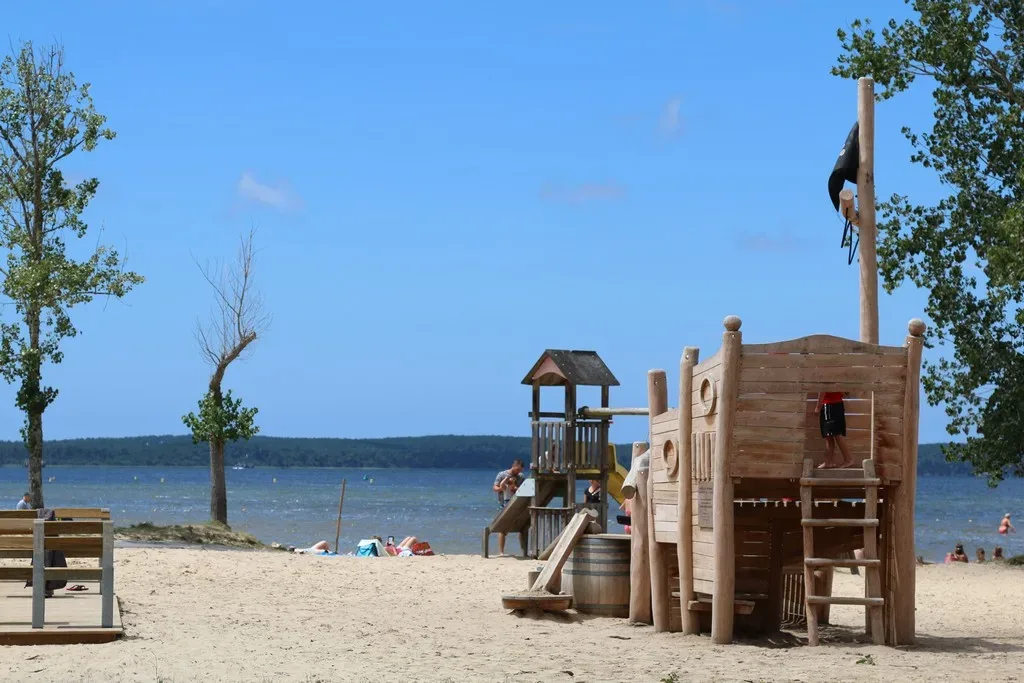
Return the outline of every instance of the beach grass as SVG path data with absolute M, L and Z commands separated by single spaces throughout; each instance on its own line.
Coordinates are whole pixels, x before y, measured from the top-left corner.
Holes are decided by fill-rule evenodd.
M 260 549 L 269 547 L 250 534 L 232 530 L 229 526 L 216 522 L 192 525 L 158 525 L 148 522 L 144 522 L 124 527 L 115 527 L 115 537 L 122 540 L 151 543 L 178 543 L 190 545 L 211 545 L 237 548 Z

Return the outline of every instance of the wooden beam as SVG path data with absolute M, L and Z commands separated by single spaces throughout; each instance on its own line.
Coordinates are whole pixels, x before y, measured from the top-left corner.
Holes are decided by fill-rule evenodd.
M 679 571 L 679 591 L 683 633 L 688 635 L 699 634 L 699 615 L 686 607 L 694 600 L 693 551 L 692 538 L 693 534 L 692 467 L 693 448 L 691 399 L 693 386 L 693 369 L 699 359 L 699 349 L 695 347 L 685 347 L 680 364 L 679 399 L 679 413 L 677 435 L 679 446 L 679 467 L 677 497 L 678 510 L 677 519 L 677 555 Z
M 652 620 L 655 632 L 668 632 L 671 626 L 671 590 L 668 577 L 665 546 L 657 542 L 655 538 L 654 505 L 654 477 L 648 476 L 647 517 L 648 544 L 650 563 L 652 606 Z M 668 411 L 667 379 L 665 370 L 649 370 L 648 375 L 648 396 L 650 433 L 653 434 L 653 419 Z M 652 441 L 650 457 L 652 471 L 657 454 Z
M 579 539 L 584 533 L 590 522 L 596 520 L 596 514 L 593 510 L 584 509 L 576 514 L 560 535 L 559 541 L 546 564 L 531 588 L 535 591 L 542 590 L 551 592 L 561 577 L 561 570 Z
M 920 404 L 920 372 L 925 325 L 920 319 L 913 319 L 908 324 L 908 335 L 905 342 L 907 350 L 907 377 L 903 413 L 903 479 L 887 497 L 891 502 L 890 512 L 893 516 L 890 526 L 893 532 L 890 547 L 894 550 L 887 560 L 895 565 L 889 590 L 894 623 L 893 645 L 912 645 L 916 639 L 915 597 L 916 593 L 915 512 L 918 435 Z
M 583 406 L 580 410 L 580 414 L 586 418 L 597 418 L 610 417 L 618 415 L 644 416 L 648 415 L 648 408 L 618 408 L 604 407 L 598 408 Z
M 878 279 L 877 270 L 874 156 L 874 80 L 869 77 L 863 77 L 858 80 L 859 163 L 857 177 L 859 208 L 860 325 L 860 341 L 872 344 L 879 344 Z
M 726 330 L 723 334 L 721 373 L 713 466 L 713 502 L 714 578 L 711 640 L 715 645 L 732 643 L 734 621 L 735 571 L 734 485 L 731 475 L 731 460 L 742 343 L 741 320 L 736 316 L 728 316 L 723 323 Z
M 648 442 L 634 442 L 632 449 L 632 458 L 631 471 L 636 470 L 636 481 L 635 492 L 630 501 L 629 511 L 631 518 L 630 540 L 631 544 L 630 581 L 630 600 L 629 623 L 652 624 L 650 553 L 648 543 L 653 532 L 649 532 L 648 519 L 648 470 L 640 472 L 637 461 L 649 448 Z

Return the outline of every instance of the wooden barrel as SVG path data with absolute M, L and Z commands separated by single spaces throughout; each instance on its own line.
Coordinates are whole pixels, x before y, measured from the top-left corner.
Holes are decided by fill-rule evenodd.
M 573 606 L 578 612 L 603 616 L 625 618 L 629 616 L 630 572 L 630 536 L 625 534 L 594 534 L 581 537 L 562 570 L 562 593 L 573 595 Z

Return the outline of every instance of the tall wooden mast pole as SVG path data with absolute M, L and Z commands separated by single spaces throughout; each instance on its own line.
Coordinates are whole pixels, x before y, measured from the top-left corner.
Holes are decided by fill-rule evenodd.
M 872 77 L 862 77 L 858 81 L 859 159 L 857 176 L 859 223 L 860 315 L 860 341 L 875 344 L 879 343 L 878 281 L 877 268 L 875 193 L 874 170 L 874 82 Z

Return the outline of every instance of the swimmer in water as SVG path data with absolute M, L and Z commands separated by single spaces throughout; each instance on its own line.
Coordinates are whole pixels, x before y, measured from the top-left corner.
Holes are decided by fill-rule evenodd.
M 1011 532 L 1015 533 L 1016 531 L 1011 522 L 1011 515 L 1007 512 L 1002 520 L 999 527 L 998 532 L 1000 534 L 1005 535 Z

